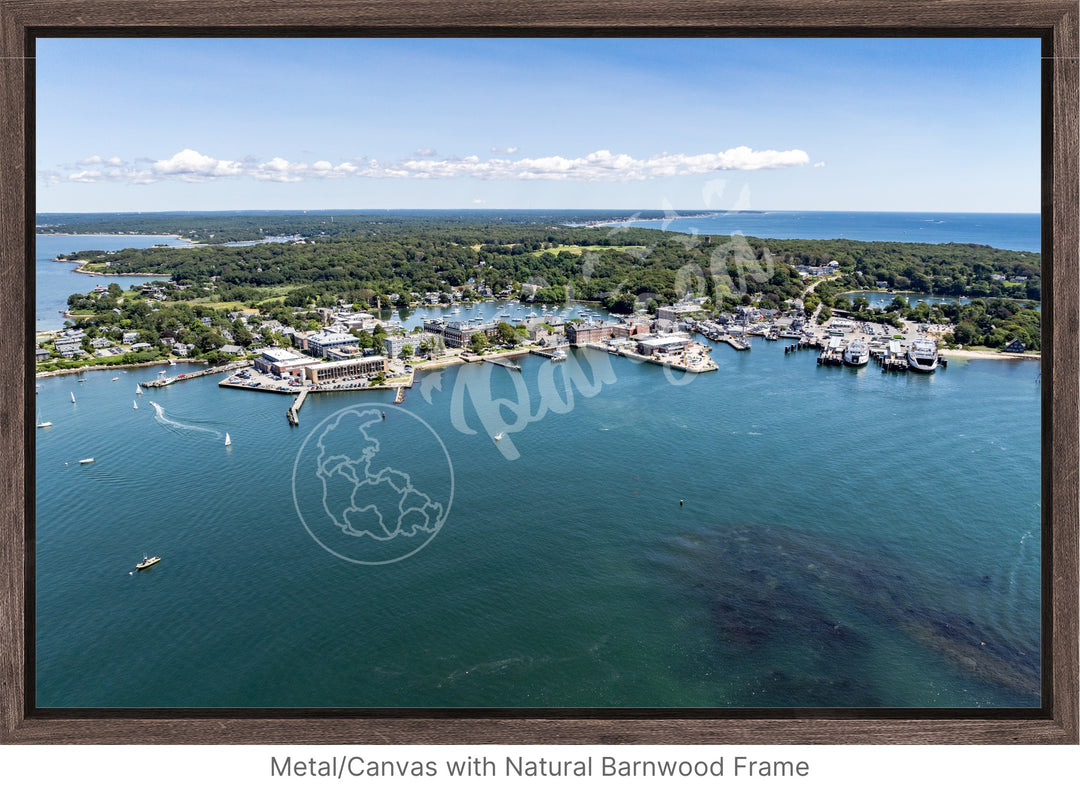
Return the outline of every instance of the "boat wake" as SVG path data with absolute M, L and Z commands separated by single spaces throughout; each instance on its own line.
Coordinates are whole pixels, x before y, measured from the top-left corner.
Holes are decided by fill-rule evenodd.
M 155 410 L 155 419 L 178 434 L 185 435 L 184 431 L 209 434 L 217 438 L 224 438 L 224 434 L 211 428 L 182 421 L 178 419 L 167 417 L 164 412 L 164 408 L 155 402 L 151 401 L 150 403 Z

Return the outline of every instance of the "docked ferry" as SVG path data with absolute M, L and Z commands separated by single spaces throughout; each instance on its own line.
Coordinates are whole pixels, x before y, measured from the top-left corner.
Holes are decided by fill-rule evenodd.
M 857 367 L 865 366 L 869 360 L 869 346 L 865 340 L 859 339 L 850 341 L 843 351 L 842 358 L 843 363 L 848 366 Z
M 939 361 L 936 344 L 932 339 L 914 339 L 907 353 L 907 360 L 910 369 L 927 373 L 936 371 Z

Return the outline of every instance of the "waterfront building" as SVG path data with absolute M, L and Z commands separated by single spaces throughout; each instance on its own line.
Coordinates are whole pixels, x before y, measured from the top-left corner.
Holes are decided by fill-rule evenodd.
M 684 351 L 690 342 L 689 337 L 674 335 L 667 336 L 656 336 L 639 340 L 637 346 L 638 352 L 649 357 L 656 353 L 665 354 L 670 354 Z
M 316 385 L 326 382 L 335 380 L 374 375 L 386 371 L 386 358 L 378 355 L 353 359 L 326 363 L 322 362 L 311 363 L 303 367 L 304 375 L 309 382 Z
M 576 345 L 606 341 L 616 335 L 616 325 L 612 323 L 590 324 L 584 323 L 580 325 L 567 324 L 565 328 L 566 336 L 569 344 Z
M 324 357 L 332 361 L 342 361 L 357 358 L 363 354 L 358 346 L 344 346 L 342 347 L 337 347 L 326 350 Z
M 446 347 L 455 348 L 463 348 L 468 347 L 472 336 L 476 333 L 482 333 L 490 338 L 494 335 L 497 329 L 497 322 L 474 324 L 456 321 L 446 322 L 441 319 L 425 321 L 424 330 L 426 334 L 440 336 L 443 340 Z
M 424 340 L 426 336 L 416 335 L 411 336 L 401 337 L 392 336 L 385 339 L 385 345 L 386 358 L 391 359 L 400 358 L 402 351 L 405 346 L 411 346 L 414 354 L 419 354 L 421 344 Z
M 304 367 L 319 363 L 316 359 L 307 357 L 297 352 L 279 348 L 269 347 L 260 351 L 259 356 L 254 363 L 255 368 L 264 373 L 280 376 L 290 375 L 295 377 L 303 375 Z
M 633 317 L 613 325 L 612 330 L 616 338 L 629 338 L 653 332 L 653 320 L 645 317 Z
M 1023 353 L 1026 349 L 1024 344 L 1018 339 L 1013 339 L 1008 342 L 1004 348 L 1004 352 L 1017 353 Z
M 660 307 L 657 311 L 657 318 L 660 320 L 675 322 L 686 316 L 704 312 L 702 305 L 696 302 L 683 300 L 673 305 Z
M 327 350 L 344 346 L 357 346 L 358 338 L 346 332 L 338 332 L 327 329 L 308 335 L 306 342 L 308 351 L 316 357 L 323 357 Z

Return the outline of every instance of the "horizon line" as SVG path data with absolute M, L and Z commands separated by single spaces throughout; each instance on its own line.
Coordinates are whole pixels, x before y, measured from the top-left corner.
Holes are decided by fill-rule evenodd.
M 1041 210 L 1031 211 L 966 211 L 922 209 L 884 210 L 822 209 L 740 209 L 725 210 L 684 208 L 680 209 L 618 208 L 580 208 L 562 207 L 540 208 L 490 207 L 465 206 L 461 207 L 429 208 L 409 207 L 387 208 L 279 208 L 193 209 L 101 211 L 36 211 L 35 216 L 51 214 L 65 214 L 69 215 L 88 214 L 135 215 L 193 214 L 326 213 L 375 213 L 382 214 L 404 212 L 470 212 L 475 213 L 492 212 L 539 213 L 589 213 L 608 212 L 624 214 L 644 213 L 679 214 L 691 213 L 710 216 L 747 214 L 751 215 L 777 213 L 843 213 L 866 214 L 889 213 L 962 214 L 1004 214 L 1041 215 Z

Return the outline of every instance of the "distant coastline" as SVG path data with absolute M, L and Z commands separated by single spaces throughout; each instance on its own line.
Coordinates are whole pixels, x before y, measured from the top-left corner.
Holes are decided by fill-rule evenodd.
M 173 238 L 197 246 L 206 246 L 180 235 L 169 233 L 110 233 L 106 232 L 90 233 L 46 232 L 36 230 L 34 235 L 45 236 L 67 237 L 88 236 L 102 236 L 132 238 L 161 237 Z

